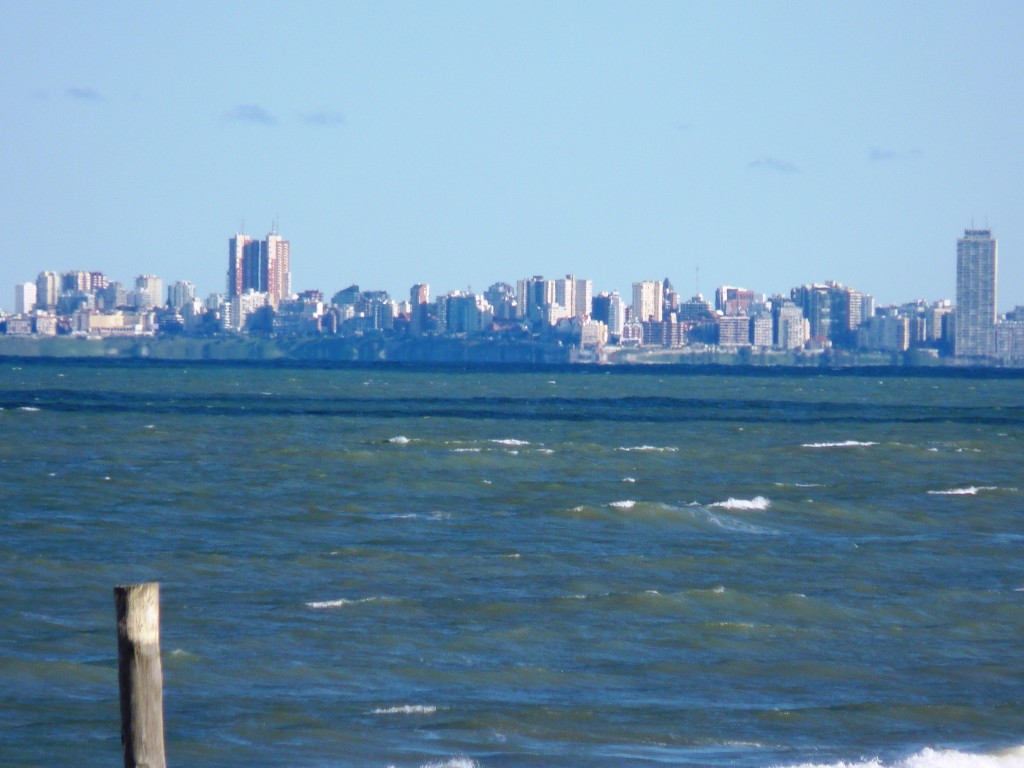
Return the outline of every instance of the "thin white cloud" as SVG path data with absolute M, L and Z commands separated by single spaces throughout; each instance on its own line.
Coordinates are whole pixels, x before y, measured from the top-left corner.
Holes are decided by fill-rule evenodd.
M 328 110 L 319 111 L 301 114 L 301 118 L 305 123 L 321 126 L 325 126 L 346 125 L 346 119 L 342 113 Z
M 83 101 L 88 101 L 97 102 L 105 100 L 102 94 L 93 88 L 89 87 L 75 86 L 69 86 L 65 91 L 65 96 L 71 99 Z
M 748 168 L 768 170 L 788 174 L 796 174 L 800 173 L 800 169 L 791 161 L 770 156 L 757 159 L 748 164 Z
M 233 107 L 226 115 L 226 119 L 233 122 L 240 122 L 264 125 L 275 125 L 277 122 L 276 118 L 267 110 L 261 106 L 254 104 L 244 104 Z
M 871 147 L 868 153 L 868 161 L 873 163 L 894 161 L 906 159 L 915 159 L 921 156 L 921 151 L 915 149 L 907 151 L 899 151 L 876 147 Z

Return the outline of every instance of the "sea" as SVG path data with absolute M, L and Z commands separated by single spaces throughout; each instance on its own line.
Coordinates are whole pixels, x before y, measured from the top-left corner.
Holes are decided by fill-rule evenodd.
M 1024 765 L 1024 375 L 1002 371 L 880 369 L 830 370 L 674 367 L 430 367 L 34 360 L 0 359 L 0 766 L 109 766 L 121 763 L 114 586 L 159 581 L 167 765 L 338 768 L 651 768 L 668 766 L 982 768 Z

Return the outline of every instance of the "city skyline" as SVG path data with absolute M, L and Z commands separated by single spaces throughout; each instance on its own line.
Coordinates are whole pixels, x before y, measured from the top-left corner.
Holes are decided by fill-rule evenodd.
M 657 316 L 661 314 L 662 292 L 665 285 L 682 300 L 700 298 L 718 306 L 720 292 L 729 289 L 728 305 L 744 306 L 756 297 L 787 296 L 797 288 L 831 285 L 855 287 L 841 279 L 807 280 L 793 284 L 788 289 L 764 290 L 757 286 L 740 288 L 726 283 L 716 285 L 710 294 L 677 292 L 671 286 L 672 276 L 652 281 L 636 276 L 626 285 L 595 289 L 592 279 L 584 275 L 577 281 L 573 272 L 566 273 L 565 280 L 545 272 L 529 277 L 494 276 L 485 288 L 459 287 L 433 291 L 430 281 L 410 283 L 408 287 L 393 292 L 380 286 L 364 285 L 361 289 L 385 293 L 397 302 L 403 302 L 410 291 L 425 290 L 435 296 L 459 293 L 482 295 L 499 284 L 517 285 L 516 296 L 531 295 L 531 283 L 541 281 L 537 289 L 551 291 L 550 302 L 573 308 L 575 315 L 584 315 L 580 308 L 600 294 L 618 293 L 629 307 L 640 307 L 640 315 Z M 139 274 L 134 278 L 137 290 L 143 288 L 146 279 L 155 279 L 169 291 L 173 285 L 188 284 L 196 298 L 220 294 L 228 300 L 247 292 L 267 293 L 271 306 L 300 293 L 292 287 L 290 241 L 278 233 L 275 225 L 262 241 L 241 231 L 229 237 L 226 281 L 222 289 L 203 292 L 188 276 L 172 281 L 160 276 Z M 956 298 L 918 296 L 888 303 L 877 302 L 879 306 L 897 306 L 918 302 L 959 304 L 962 299 L 970 310 L 972 327 L 978 325 L 978 315 L 990 315 L 989 325 L 1000 315 L 1024 305 L 1002 308 L 997 305 L 996 255 L 997 243 L 990 230 L 969 228 L 957 239 L 955 268 Z M 38 272 L 36 278 L 19 281 L 13 288 L 13 314 L 20 314 L 28 300 L 22 289 L 29 285 L 39 286 L 45 275 L 49 277 L 49 289 L 37 288 L 40 306 L 55 305 L 62 276 L 78 275 L 80 280 L 99 279 L 104 289 L 108 283 L 120 283 L 116 278 L 99 271 L 84 270 L 80 267 L 62 272 L 47 267 Z M 307 286 L 304 291 L 320 292 L 327 296 L 360 285 L 354 282 L 335 286 Z M 857 294 L 871 297 L 873 307 L 877 298 L 875 292 L 857 290 Z M 148 304 L 158 306 L 166 302 L 167 296 L 159 300 L 154 297 Z M 564 287 L 567 281 L 586 285 Z M 0 310 L 7 309 L 0 301 Z
M 999 310 L 1024 304 L 1024 191 L 1018 181 L 1024 150 L 1018 139 L 1024 59 L 1014 33 L 1024 26 L 1024 6 L 1010 2 L 929 4 L 708 3 L 515 5 L 306 5 L 283 12 L 270 4 L 221 3 L 165 9 L 115 2 L 103 6 L 10 4 L 0 70 L 7 185 L 0 191 L 12 257 L 0 262 L 0 295 L 5 309 L 26 261 L 60 271 L 84 267 L 127 278 L 141 271 L 194 282 L 203 295 L 223 288 L 223 229 L 267 231 L 275 221 L 295 247 L 294 290 L 356 283 L 400 294 L 419 281 L 444 291 L 536 274 L 588 274 L 596 290 L 628 290 L 632 280 L 670 278 L 683 296 L 729 283 L 772 293 L 807 281 L 842 280 L 888 303 L 955 296 L 955 273 L 945 267 L 949 243 L 962 228 L 996 228 L 1003 242 Z M 962 55 L 964 29 L 984 29 L 985 55 Z M 251 42 L 273 33 L 276 53 L 252 57 Z
M 430 356 L 440 349 L 432 341 L 415 352 L 417 341 L 446 339 L 518 346 L 520 355 L 568 356 L 576 362 L 607 362 L 621 350 L 648 349 L 724 350 L 782 354 L 828 351 L 900 354 L 931 361 L 946 355 L 967 364 L 1018 364 L 1024 361 L 1024 305 L 997 316 L 995 304 L 998 245 L 990 230 L 967 229 L 956 245 L 957 306 L 945 299 L 878 306 L 873 295 L 833 280 L 795 285 L 786 293 L 766 294 L 738 286 L 719 285 L 712 303 L 699 294 L 688 299 L 676 291 L 670 279 L 632 281 L 631 303 L 616 290 L 594 294 L 593 280 L 571 274 L 553 280 L 540 275 L 491 284 L 485 292 L 447 291 L 432 299 L 429 284 L 412 284 L 406 298 L 352 284 L 331 294 L 319 288 L 291 293 L 290 242 L 274 229 L 263 241 L 239 232 L 228 238 L 225 292 L 199 297 L 192 282 L 178 281 L 166 286 L 158 275 L 138 275 L 133 291 L 99 271 L 40 272 L 35 281 L 17 285 L 14 315 L 0 318 L 4 335 L 45 337 L 59 335 L 98 339 L 116 336 L 306 338 L 374 338 L 367 354 Z M 376 342 L 389 352 L 377 352 Z

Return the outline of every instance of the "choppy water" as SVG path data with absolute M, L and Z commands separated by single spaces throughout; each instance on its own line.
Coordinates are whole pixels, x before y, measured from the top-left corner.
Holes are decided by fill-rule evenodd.
M 440 371 L 0 362 L 0 765 L 117 765 L 120 760 L 113 585 L 160 580 L 168 762 L 176 766 L 742 766 L 866 764 L 892 766 L 1022 766 L 1024 754 L 1024 378 L 984 376 L 818 375 L 542 370 Z

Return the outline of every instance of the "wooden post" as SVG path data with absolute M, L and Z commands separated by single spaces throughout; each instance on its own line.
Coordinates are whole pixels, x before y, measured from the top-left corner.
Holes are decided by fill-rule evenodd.
M 164 737 L 162 702 L 162 672 L 159 636 L 159 583 L 150 583 L 118 586 L 114 588 L 117 616 L 118 644 L 118 674 L 120 695 L 121 729 L 125 768 L 165 768 Z

